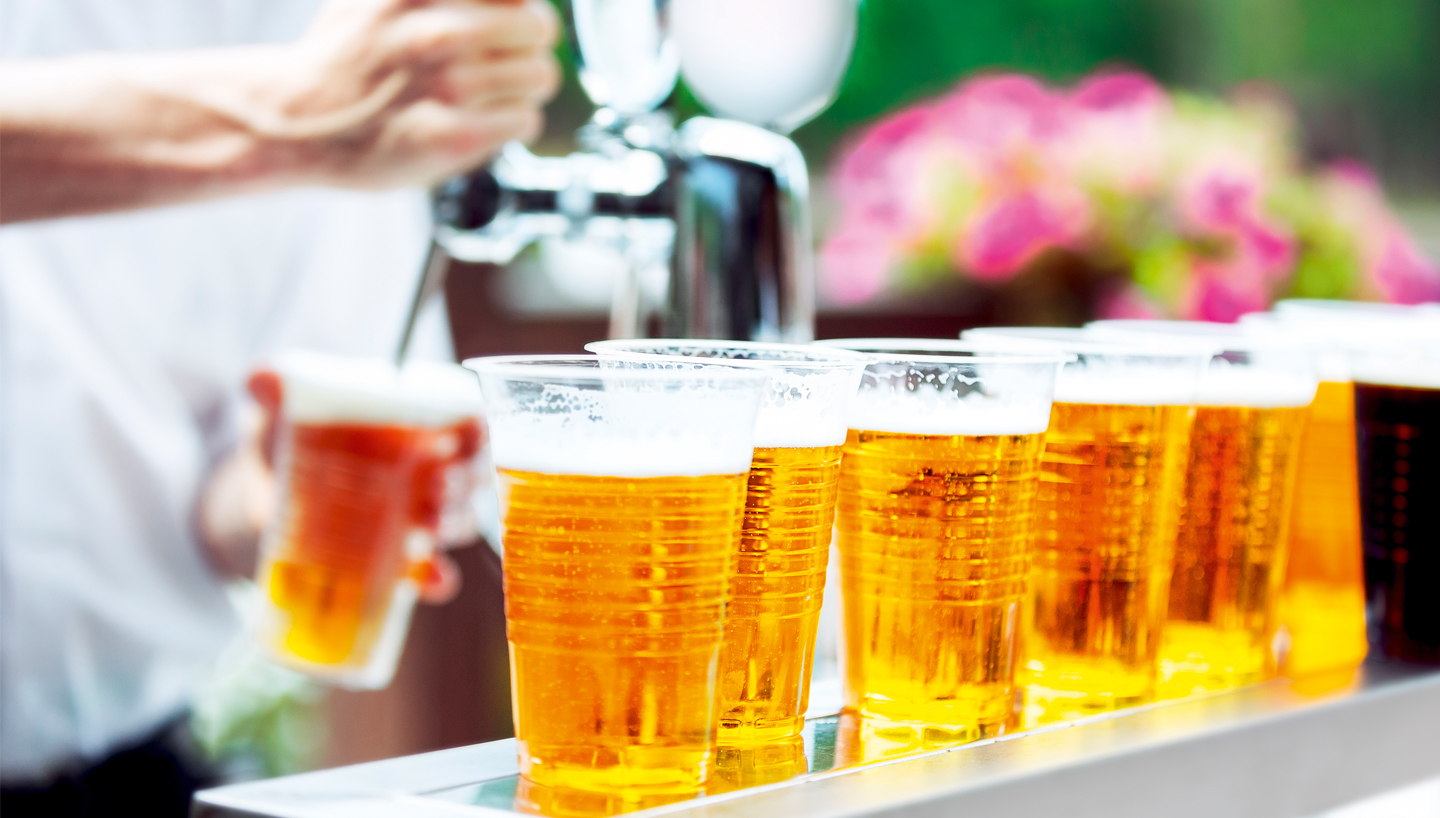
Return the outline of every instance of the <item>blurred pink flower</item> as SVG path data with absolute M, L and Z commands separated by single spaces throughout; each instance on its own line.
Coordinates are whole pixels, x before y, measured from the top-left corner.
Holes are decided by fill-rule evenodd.
M 1247 259 L 1242 258 L 1230 263 L 1218 263 L 1205 259 L 1197 259 L 1192 262 L 1192 274 L 1188 292 L 1183 304 L 1180 317 L 1190 320 L 1233 323 L 1244 314 L 1267 310 L 1273 297 L 1263 275 L 1259 274 L 1247 264 Z
M 1163 89 L 1146 75 L 1136 72 L 1098 73 L 1081 81 L 1068 97 L 1069 113 L 1073 132 L 1071 152 L 1077 173 L 1083 178 L 1111 185 L 1132 194 L 1152 189 L 1159 183 L 1164 161 L 1163 120 L 1169 109 L 1169 99 Z
M 890 267 L 896 259 L 889 237 L 882 232 L 871 229 L 861 222 L 851 222 L 843 225 L 822 248 L 820 261 L 825 274 L 822 281 L 826 295 L 837 304 L 852 304 L 861 303 L 875 296 L 883 290 Z
M 1257 172 L 1222 166 L 1212 166 L 1196 174 L 1181 187 L 1178 207 L 1183 226 L 1201 238 L 1219 238 L 1228 244 L 1229 267 L 1261 279 L 1281 280 L 1293 270 L 1295 246 L 1289 233 L 1262 214 L 1262 183 Z
M 1402 304 L 1418 304 L 1440 300 L 1440 273 L 1432 262 L 1422 254 L 1405 232 L 1397 229 L 1390 232 L 1377 259 L 1367 268 L 1371 277 L 1381 290 L 1387 301 Z
M 1440 270 L 1419 251 L 1403 225 L 1387 207 L 1379 184 L 1367 168 L 1357 162 L 1341 161 L 1328 166 L 1322 174 L 1321 189 L 1331 216 L 1356 237 L 1365 283 L 1381 297 L 1390 302 L 1410 304 L 1440 300 Z
M 933 110 L 933 125 L 942 131 L 946 138 L 958 141 L 985 160 L 1004 160 L 1009 151 L 1036 152 L 1051 147 L 1065 133 L 1064 99 L 1030 77 L 1019 75 L 991 75 L 971 80 L 960 85 L 937 103 Z
M 1138 286 L 1127 281 L 1124 285 L 1102 296 L 1097 308 L 1097 317 L 1103 319 L 1151 319 L 1163 317 L 1163 312 L 1145 294 Z
M 1440 271 L 1419 252 L 1366 170 L 1349 164 L 1332 167 L 1315 184 L 1296 168 L 1292 115 L 1271 95 L 1222 102 L 1170 94 L 1143 73 L 1106 70 L 1086 77 L 1069 90 L 1053 89 L 1027 75 L 990 74 L 966 81 L 931 102 L 908 107 L 866 130 L 840 157 L 833 182 L 843 210 L 821 256 L 826 296 L 844 303 L 862 302 L 887 288 L 893 271 L 904 266 L 914 275 L 947 268 L 979 282 L 999 283 L 1025 271 L 1052 249 L 1072 253 L 1097 276 L 1097 308 L 1107 315 L 1170 315 L 1225 321 L 1262 308 L 1288 287 L 1324 287 L 1354 297 L 1410 302 L 1440 298 Z M 1351 280 L 1343 268 L 1298 264 L 1302 253 L 1332 253 L 1357 257 Z
M 1028 188 L 1004 197 L 991 200 L 974 214 L 955 247 L 954 262 L 980 280 L 999 281 L 1011 277 L 1048 249 L 1065 245 L 1083 233 L 1086 217 L 1084 199 L 1063 190 L 1049 195 L 1036 188 Z

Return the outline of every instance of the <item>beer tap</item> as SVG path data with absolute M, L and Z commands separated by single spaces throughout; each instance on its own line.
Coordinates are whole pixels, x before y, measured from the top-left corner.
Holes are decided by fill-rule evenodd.
M 448 259 L 506 264 L 536 239 L 609 243 L 625 257 L 627 272 L 615 286 L 610 316 L 610 337 L 637 337 L 646 333 L 649 311 L 656 311 L 660 335 L 679 337 L 806 342 L 814 335 L 814 267 L 807 168 L 798 147 L 783 134 L 820 112 L 830 101 L 848 60 L 854 36 L 855 0 L 571 0 L 565 4 L 567 26 L 584 91 L 600 107 L 577 135 L 581 150 L 562 157 L 538 157 L 518 143 L 508 144 L 490 165 L 446 182 L 434 191 L 435 236 L 399 353 L 401 360 L 418 310 L 441 285 Z M 682 73 L 698 99 L 724 118 L 694 117 L 675 128 L 670 112 L 658 108 Z M 645 304 L 640 278 L 658 267 L 665 267 L 666 292 L 662 304 Z

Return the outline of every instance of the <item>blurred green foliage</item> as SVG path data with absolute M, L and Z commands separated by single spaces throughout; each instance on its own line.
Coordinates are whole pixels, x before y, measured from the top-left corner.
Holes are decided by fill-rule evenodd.
M 1293 98 L 1305 127 L 1307 152 L 1314 158 L 1355 157 L 1375 165 L 1403 194 L 1440 193 L 1440 0 L 864 0 L 856 50 L 842 90 L 832 107 L 796 135 L 814 161 L 825 159 L 846 130 L 904 104 L 942 91 L 976 70 L 1019 70 L 1064 83 L 1105 64 L 1145 69 L 1170 86 L 1220 94 L 1239 83 L 1266 80 Z
M 1240 83 L 1259 80 L 1272 83 L 1293 98 L 1303 121 L 1309 155 L 1318 160 L 1348 156 L 1368 162 L 1401 194 L 1440 196 L 1440 0 L 863 0 L 856 52 L 838 97 L 829 110 L 795 134 L 814 166 L 823 168 L 846 131 L 902 105 L 941 92 L 972 72 L 983 70 L 1024 70 L 1063 84 L 1106 64 L 1145 69 L 1170 86 L 1220 94 Z M 564 146 L 591 109 L 576 85 L 567 47 L 562 49 L 567 71 L 567 88 L 552 107 L 547 143 Z M 683 118 L 701 109 L 681 87 L 672 101 Z

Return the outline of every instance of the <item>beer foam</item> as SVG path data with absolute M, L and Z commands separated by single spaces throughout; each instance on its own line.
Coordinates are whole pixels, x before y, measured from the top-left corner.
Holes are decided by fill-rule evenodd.
M 1440 389 L 1440 351 L 1432 351 L 1430 355 L 1419 354 L 1357 355 L 1352 364 L 1353 378 L 1357 382 L 1428 389 Z
M 353 422 L 357 423 L 438 426 L 481 415 L 482 401 L 475 375 L 456 365 L 425 361 L 410 361 L 400 368 L 383 359 L 350 357 L 310 351 L 294 351 L 280 354 L 273 364 L 283 381 L 283 412 L 291 422 L 316 423 Z
M 755 342 L 682 339 L 604 340 L 586 345 L 586 349 L 607 360 L 627 361 L 661 369 L 698 370 L 718 366 L 762 372 L 770 377 L 770 384 L 760 405 L 755 431 L 756 447 L 796 448 L 840 445 L 845 441 L 847 413 L 868 356 L 847 350 Z
M 1192 405 L 1195 400 L 1199 375 L 1210 352 L 1209 347 L 1143 342 L 1127 339 L 1096 341 L 1094 336 L 1082 329 L 1053 327 L 984 327 L 964 331 L 960 337 L 965 340 L 1013 343 L 1024 348 L 1069 354 L 1076 357 L 1062 368 L 1056 384 L 1055 401 L 1074 404 L 1151 406 L 1170 405 Z
M 849 427 L 858 430 L 927 435 L 1003 435 L 1040 433 L 1048 427 L 1050 408 L 1049 393 L 1043 396 L 1000 394 L 984 394 L 978 390 L 962 397 L 937 390 L 892 391 L 882 388 L 861 388 L 853 401 L 849 415 Z
M 1018 435 L 1044 432 L 1048 427 L 1050 407 L 1048 403 L 1026 406 L 1007 404 L 986 405 L 977 401 L 961 401 L 942 407 L 916 408 L 911 401 L 888 401 L 858 398 L 850 416 L 850 427 L 856 430 L 925 435 Z
M 484 374 L 480 378 L 490 403 L 489 423 L 494 464 L 497 468 L 545 473 L 638 478 L 674 476 L 694 477 L 748 472 L 753 454 L 757 396 L 751 391 L 717 388 L 687 388 L 682 391 L 628 390 L 624 387 L 600 389 L 560 383 L 530 384 L 522 391 L 509 391 L 505 376 Z
M 1236 366 L 1226 366 L 1224 361 L 1215 360 L 1202 376 L 1198 399 L 1198 405 L 1218 407 L 1277 408 L 1307 406 L 1313 401 L 1317 387 L 1316 379 L 1299 373 L 1277 369 Z
M 1056 387 L 1055 402 L 1062 403 L 1102 405 L 1161 406 L 1175 405 L 1188 406 L 1195 404 L 1197 392 L 1196 379 L 1169 372 L 1144 372 L 1143 380 L 1133 376 L 1095 376 L 1087 374 L 1069 374 L 1069 366 L 1061 373 Z
M 771 383 L 760 406 L 756 422 L 755 443 L 756 447 L 817 447 L 843 444 L 846 439 L 848 414 L 863 367 L 813 372 L 801 372 L 777 367 L 765 370 L 771 375 Z

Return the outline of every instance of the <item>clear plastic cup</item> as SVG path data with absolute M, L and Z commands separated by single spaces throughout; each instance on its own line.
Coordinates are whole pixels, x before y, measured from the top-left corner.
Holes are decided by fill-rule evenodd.
M 868 357 L 851 351 L 785 344 L 692 340 L 617 340 L 590 344 L 586 348 L 601 356 L 666 362 L 683 368 L 711 361 L 765 371 L 772 377 L 756 423 L 756 447 L 748 479 L 743 531 L 736 556 L 737 571 L 726 613 L 724 641 L 719 661 L 719 744 L 774 743 L 783 757 L 792 758 L 791 745 L 803 729 L 827 569 L 848 409 Z M 718 761 L 764 756 L 763 750 L 746 754 L 722 753 Z
M 910 339 L 847 339 L 820 343 L 872 354 L 851 411 L 842 467 L 837 521 L 844 597 L 846 707 L 905 747 L 934 747 L 974 740 L 1001 733 L 1013 713 L 1016 636 L 1033 546 L 1035 499 L 1040 483 L 1040 458 L 1058 371 L 1069 356 L 1044 352 L 1006 354 L 980 343 Z
M 770 377 L 764 372 L 720 366 L 679 368 L 589 357 L 539 356 L 471 359 L 486 400 L 500 494 L 507 620 L 520 773 L 542 787 L 603 793 L 642 804 L 656 795 L 694 793 L 704 783 L 715 730 L 716 667 L 722 636 L 724 604 L 744 508 L 745 486 L 754 450 L 755 418 Z
M 1100 321 L 1086 326 L 1096 339 L 1127 339 L 1153 343 L 1191 342 L 1214 351 L 1201 381 L 1186 473 L 1186 491 L 1169 597 L 1169 613 L 1161 648 L 1160 697 L 1172 697 L 1233 687 L 1274 676 L 1283 646 L 1277 643 L 1278 603 L 1285 573 L 1288 532 L 1301 440 L 1316 391 L 1316 356 L 1307 345 L 1250 337 L 1237 325 L 1174 321 Z
M 434 569 L 432 560 L 444 528 L 466 514 L 475 458 L 482 442 L 479 392 L 470 373 L 457 366 L 413 361 L 400 370 L 382 360 L 298 352 L 281 356 L 274 364 L 282 389 L 277 458 L 282 494 L 278 512 L 262 543 L 262 560 L 257 577 L 265 602 L 256 632 L 262 650 L 275 661 L 342 686 L 365 689 L 385 687 L 393 675 L 420 586 Z
M 1197 391 L 1210 355 L 1204 351 L 1168 350 L 1153 344 L 1096 341 L 1081 329 L 1016 327 L 968 329 L 962 339 L 1023 343 L 1076 356 L 1061 372 L 1046 436 L 1037 509 L 1036 555 L 1024 611 L 1017 685 L 1021 688 L 1021 726 L 1076 718 L 1148 702 L 1156 693 L 1158 653 L 1164 628 Z
M 1440 441 L 1440 338 L 1433 334 L 1423 339 L 1404 333 L 1370 334 L 1353 345 L 1352 366 L 1354 381 L 1360 507 L 1369 620 L 1372 636 L 1385 655 L 1409 661 L 1440 663 L 1440 546 Z M 1430 329 L 1440 331 L 1439 311 L 1430 320 Z

